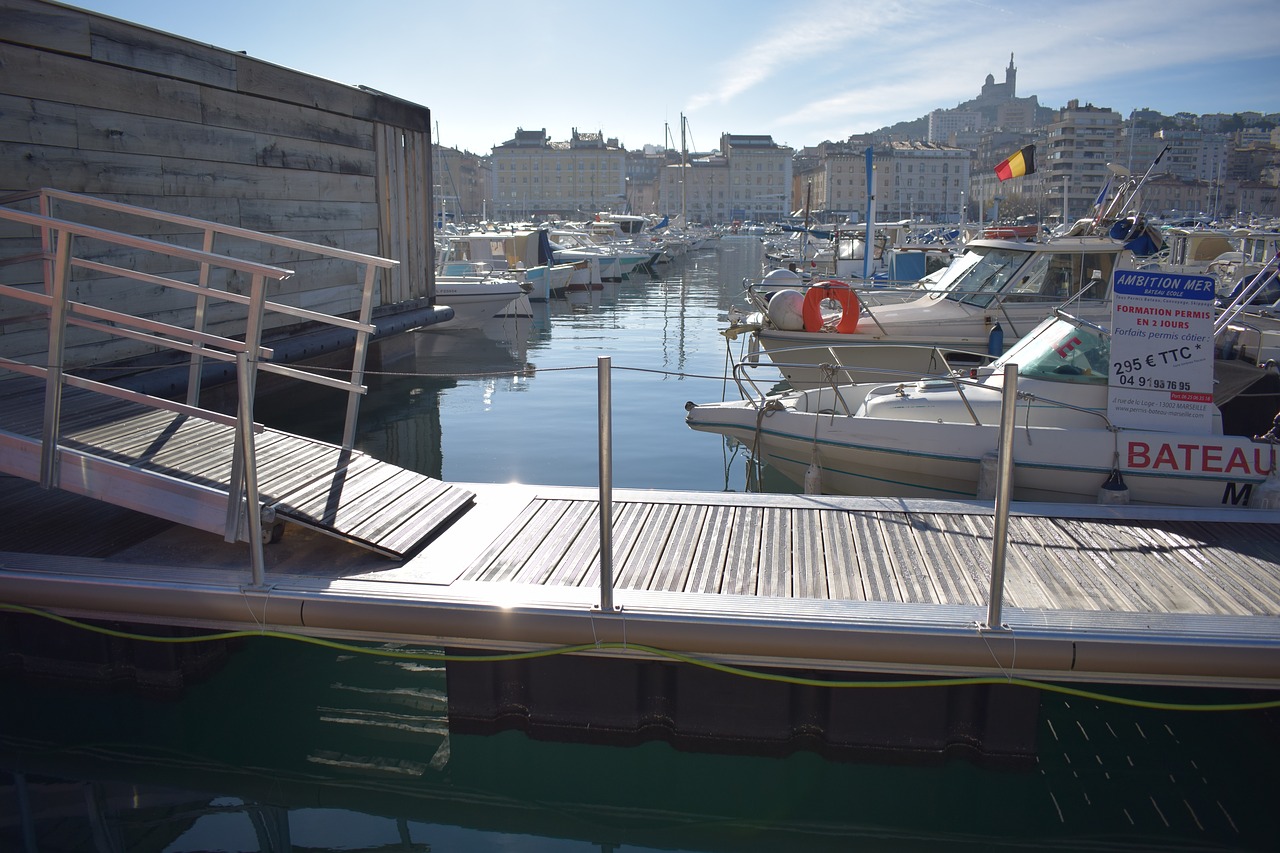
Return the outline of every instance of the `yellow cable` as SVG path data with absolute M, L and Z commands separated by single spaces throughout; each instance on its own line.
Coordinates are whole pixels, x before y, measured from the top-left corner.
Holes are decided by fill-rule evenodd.
M 823 680 L 779 673 L 761 672 L 699 658 L 688 654 L 635 643 L 602 642 L 553 647 L 531 651 L 481 655 L 455 655 L 434 651 L 402 651 L 353 645 L 294 633 L 271 630 L 241 630 L 186 637 L 155 637 L 92 625 L 45 611 L 20 605 L 0 604 L 0 609 L 41 617 L 80 629 L 116 638 L 159 643 L 180 644 L 244 638 L 265 637 L 296 641 L 350 653 L 397 659 L 451 662 L 493 662 L 525 660 L 592 651 L 631 651 L 644 653 L 731 675 L 765 681 L 815 687 L 850 689 L 897 689 L 986 685 L 1013 685 L 1113 704 L 1155 710 L 1197 712 L 1214 712 L 1256 710 L 1280 708 L 1280 700 L 1248 703 L 1197 704 L 1158 702 L 1126 698 L 1060 685 L 1020 678 L 998 676 L 880 681 Z

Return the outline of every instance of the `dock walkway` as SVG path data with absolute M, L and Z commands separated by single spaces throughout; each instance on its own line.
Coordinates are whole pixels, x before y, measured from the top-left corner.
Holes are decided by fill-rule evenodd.
M 267 586 L 252 588 L 245 546 L 176 526 L 104 549 L 69 543 L 62 552 L 36 530 L 21 544 L 8 535 L 0 559 L 0 601 L 102 618 L 289 630 L 324 636 L 421 642 L 457 648 L 526 649 L 586 643 L 630 643 L 755 665 L 869 672 L 1011 675 L 1084 681 L 1280 687 L 1280 514 L 1270 511 L 1040 505 L 1015 506 L 1010 522 L 1002 629 L 984 630 L 993 525 L 990 504 L 909 500 L 622 490 L 614 492 L 614 613 L 600 612 L 598 494 L 591 489 L 471 484 L 475 505 L 408 560 L 387 560 L 296 528 L 267 549 Z M 6 518 L 38 513 L 42 492 L 34 487 L 4 490 Z M 122 527 L 117 518 L 100 522 L 104 533 Z M 96 515 L 87 509 L 76 516 L 90 528 Z M 123 511 L 101 506 L 104 519 Z

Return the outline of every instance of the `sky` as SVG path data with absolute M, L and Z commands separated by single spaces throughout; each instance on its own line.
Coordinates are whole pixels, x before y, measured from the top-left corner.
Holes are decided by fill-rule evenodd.
M 546 131 L 553 141 L 568 140 L 574 131 L 601 132 L 632 151 L 648 144 L 680 148 L 683 115 L 690 152 L 716 149 L 721 133 L 763 135 L 796 149 L 918 118 L 977 96 L 988 73 L 1001 83 L 1012 52 L 1017 70 L 1017 93 L 1056 109 L 1075 99 L 1127 115 L 1146 107 L 1164 113 L 1280 112 L 1280 3 L 1275 0 L 1164 0 L 1158 3 L 1097 0 L 996 2 L 992 0 L 705 0 L 699 2 L 579 0 L 223 0 L 215 4 L 168 0 L 77 0 L 73 5 L 335 81 L 366 86 L 430 108 L 436 142 L 482 155 L 513 137 L 517 129 Z

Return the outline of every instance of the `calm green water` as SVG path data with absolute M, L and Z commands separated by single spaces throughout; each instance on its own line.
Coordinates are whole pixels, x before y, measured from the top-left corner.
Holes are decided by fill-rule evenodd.
M 631 748 L 549 744 L 512 732 L 490 737 L 449 735 L 442 668 L 261 637 L 242 644 L 224 668 L 176 700 L 0 681 L 0 851 L 504 851 L 796 851 L 1002 849 L 1275 851 L 1280 845 L 1276 797 L 1280 742 L 1276 717 L 1258 713 L 1192 714 L 1146 710 L 1044 694 L 1036 766 L 1024 771 L 985 770 L 960 759 L 932 767 L 837 763 L 803 752 L 782 759 L 681 753 L 658 741 Z M 683 402 L 721 399 L 727 343 L 719 333 L 746 277 L 760 274 L 759 243 L 741 238 L 664 270 L 660 278 L 612 286 L 588 306 L 544 305 L 531 323 L 479 333 L 412 333 L 385 347 L 362 409 L 360 447 L 376 455 L 451 481 L 596 484 L 596 358 L 613 358 L 614 478 L 617 487 L 742 491 L 746 465 L 716 436 L 694 433 L 683 425 Z M 332 439 L 340 429 L 341 409 L 329 399 L 266 394 L 258 415 L 276 425 Z M 1237 701 L 1236 693 L 1144 690 L 1143 698 L 1167 701 Z
M 1273 851 L 1280 832 L 1275 802 L 1278 749 L 1276 721 L 1258 713 L 1196 714 L 1146 711 L 1045 695 L 1037 764 L 1027 771 L 986 770 L 961 760 L 930 767 L 836 763 L 802 752 L 783 759 L 682 753 L 657 742 L 630 748 L 553 744 L 511 732 L 489 737 L 448 735 L 443 670 L 427 664 L 366 657 L 283 640 L 255 639 L 242 646 L 218 674 L 172 701 L 5 683 L 0 711 L 0 850 L 9 851 L 522 851 L 796 851 L 1001 849 Z M 1185 694 L 1146 692 L 1147 698 L 1187 698 Z

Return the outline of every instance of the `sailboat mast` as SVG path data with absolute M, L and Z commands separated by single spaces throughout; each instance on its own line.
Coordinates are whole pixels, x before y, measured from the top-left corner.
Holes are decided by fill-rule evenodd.
M 687 123 L 686 118 L 682 112 L 681 117 L 681 227 L 683 227 L 686 221 L 687 185 L 687 173 L 688 157 L 686 131 Z

